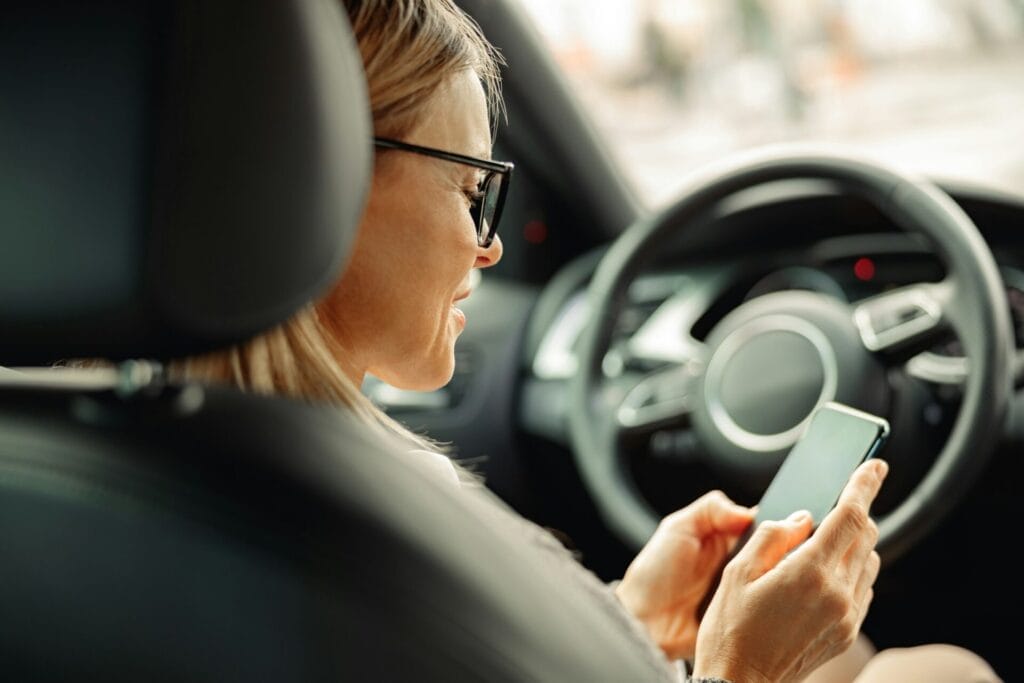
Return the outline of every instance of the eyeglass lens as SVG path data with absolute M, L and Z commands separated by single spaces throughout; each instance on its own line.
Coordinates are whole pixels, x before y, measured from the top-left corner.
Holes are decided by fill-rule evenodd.
M 478 205 L 474 209 L 474 217 L 477 223 L 478 242 L 483 246 L 488 246 L 492 240 L 496 227 L 495 219 L 503 181 L 503 174 L 491 173 L 484 181 L 482 189 L 483 194 Z

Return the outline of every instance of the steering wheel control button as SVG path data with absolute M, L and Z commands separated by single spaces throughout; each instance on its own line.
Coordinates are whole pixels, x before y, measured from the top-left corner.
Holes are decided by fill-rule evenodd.
M 885 294 L 865 301 L 856 307 L 853 314 L 853 319 L 865 347 L 872 352 L 899 346 L 937 327 L 942 319 L 942 307 L 935 299 L 920 287 L 914 287 Z
M 679 464 L 699 461 L 700 445 L 694 432 L 688 429 L 680 429 L 678 430 L 661 430 L 654 433 L 650 439 L 649 452 L 652 457 L 658 460 Z
M 688 365 L 675 365 L 661 371 L 653 373 L 642 380 L 628 392 L 616 412 L 616 419 L 620 428 L 630 430 L 651 427 L 676 422 L 691 411 L 695 381 L 699 375 L 694 375 Z
M 835 399 L 838 377 L 837 361 L 829 340 L 823 332 L 805 319 L 783 314 L 775 314 L 756 318 L 732 331 L 716 348 L 709 363 L 705 383 L 705 397 L 709 416 L 721 434 L 735 445 L 753 452 L 774 452 L 790 447 L 799 437 L 814 409 L 821 403 Z

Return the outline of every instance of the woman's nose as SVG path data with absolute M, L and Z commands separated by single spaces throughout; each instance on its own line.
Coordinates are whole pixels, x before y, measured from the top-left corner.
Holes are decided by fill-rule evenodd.
M 503 247 L 502 242 L 499 236 L 495 235 L 491 244 L 487 248 L 479 247 L 475 264 L 475 268 L 487 268 L 493 266 L 501 259 L 503 252 Z

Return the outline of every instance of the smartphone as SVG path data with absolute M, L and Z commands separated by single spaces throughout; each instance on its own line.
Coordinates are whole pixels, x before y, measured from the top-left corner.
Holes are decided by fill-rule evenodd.
M 890 428 L 886 420 L 839 403 L 831 402 L 824 404 L 816 410 L 804 434 L 792 449 L 773 479 L 758 505 L 758 510 L 753 526 L 768 520 L 783 520 L 795 511 L 803 509 L 810 511 L 815 528 L 834 506 L 853 471 L 864 461 L 876 454 L 889 434 Z
M 850 476 L 860 464 L 877 453 L 888 436 L 890 429 L 887 420 L 839 403 L 828 402 L 818 408 L 801 438 L 793 447 L 760 500 L 756 517 L 723 563 L 722 568 L 743 546 L 761 522 L 782 520 L 798 510 L 806 510 L 811 513 L 815 529 L 835 505 Z M 716 589 L 721 575 L 721 569 L 698 609 L 698 617 L 702 616 Z

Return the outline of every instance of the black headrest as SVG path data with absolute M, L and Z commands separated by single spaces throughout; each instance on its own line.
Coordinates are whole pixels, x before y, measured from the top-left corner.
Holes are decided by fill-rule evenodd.
M 60 358 L 93 356 L 166 358 L 235 342 L 282 321 L 319 294 L 338 276 L 361 213 L 371 162 L 369 111 L 361 62 L 337 0 L 63 0 L 4 2 L 0 31 L 0 365 L 39 364 Z

